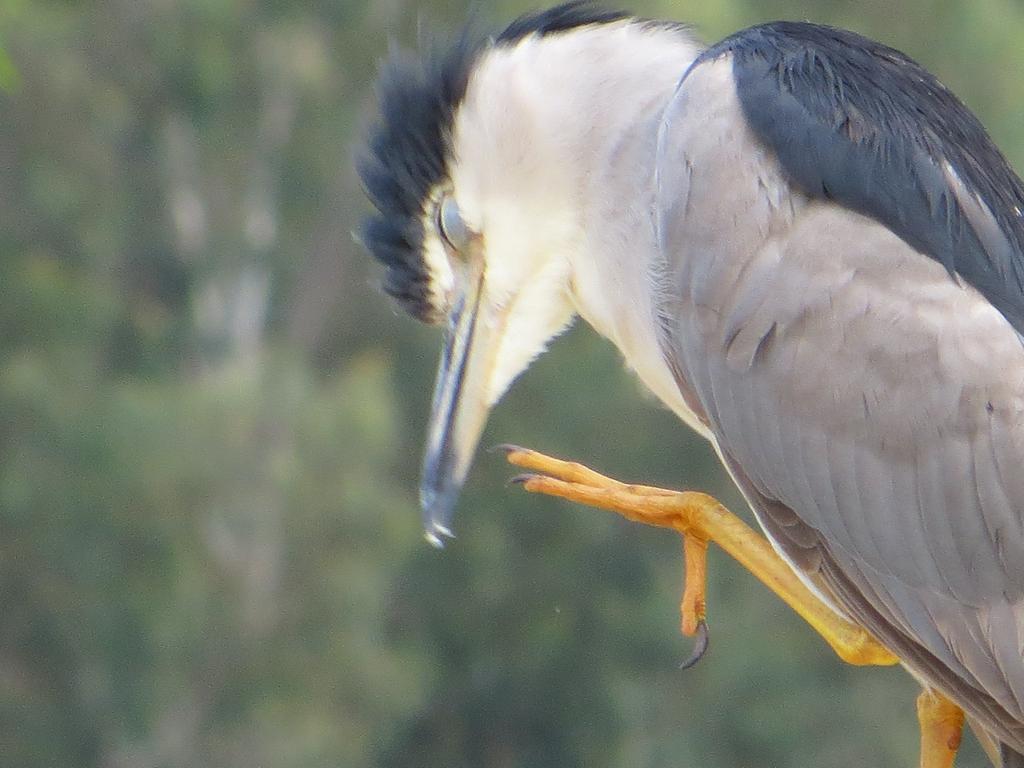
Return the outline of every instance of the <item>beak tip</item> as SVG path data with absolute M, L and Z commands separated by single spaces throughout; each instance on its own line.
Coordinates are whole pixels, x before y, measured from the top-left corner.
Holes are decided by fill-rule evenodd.
M 425 540 L 433 547 L 437 549 L 443 549 L 447 539 L 451 539 L 455 537 L 450 529 L 438 523 L 430 523 L 424 533 Z
M 420 500 L 424 515 L 424 536 L 427 542 L 432 546 L 439 549 L 443 548 L 446 540 L 455 537 L 447 522 L 451 517 L 458 491 L 457 487 L 447 489 L 439 492 L 428 484 L 421 488 Z

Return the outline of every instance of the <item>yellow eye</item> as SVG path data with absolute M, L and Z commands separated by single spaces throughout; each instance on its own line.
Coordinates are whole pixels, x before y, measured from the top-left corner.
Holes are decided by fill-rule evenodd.
M 458 206 L 453 197 L 446 194 L 440 200 L 437 210 L 437 226 L 440 234 L 448 246 L 457 252 L 463 251 L 469 243 L 471 233 L 464 221 Z

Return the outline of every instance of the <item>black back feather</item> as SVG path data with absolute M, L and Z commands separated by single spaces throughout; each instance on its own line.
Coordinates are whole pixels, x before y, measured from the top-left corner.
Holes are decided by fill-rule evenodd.
M 812 197 L 826 198 L 880 221 L 916 249 L 939 261 L 951 272 L 966 280 L 998 308 L 1018 331 L 1024 333 L 1024 217 L 1024 186 L 975 116 L 930 73 L 902 53 L 851 32 L 807 23 L 777 22 L 741 31 L 706 51 L 693 65 L 731 52 L 737 91 L 744 114 L 756 134 L 775 154 L 795 184 Z M 990 210 L 1001 232 L 977 232 L 968 220 L 942 170 L 942 163 L 948 161 L 969 193 L 976 195 Z

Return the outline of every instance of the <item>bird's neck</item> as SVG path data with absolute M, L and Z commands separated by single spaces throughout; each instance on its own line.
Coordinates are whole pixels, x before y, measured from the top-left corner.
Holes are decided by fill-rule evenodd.
M 498 254 L 497 248 L 510 247 L 543 255 L 546 262 L 570 262 L 556 280 L 568 282 L 571 307 L 622 351 L 628 363 L 656 396 L 689 421 L 676 384 L 661 352 L 658 297 L 662 267 L 657 245 L 654 201 L 657 144 L 662 115 L 684 74 L 702 49 L 681 27 L 634 22 L 589 27 L 570 33 L 528 37 L 514 46 L 494 46 L 473 72 L 455 127 L 454 138 L 458 159 L 453 174 L 454 186 L 463 192 L 466 218 L 487 233 L 492 264 L 515 263 L 519 253 Z
M 680 77 L 699 50 L 691 44 L 676 51 L 676 57 L 651 70 L 641 93 L 628 100 L 635 110 L 632 119 L 621 121 L 618 131 L 591 143 L 589 168 L 581 180 L 580 203 L 583 242 L 573 258 L 573 292 L 577 311 L 593 328 L 613 342 L 645 385 L 665 404 L 701 433 L 706 429 L 685 404 L 678 385 L 662 351 L 662 309 L 659 298 L 665 292 L 663 257 L 658 246 L 655 212 L 657 138 L 663 111 L 674 93 Z

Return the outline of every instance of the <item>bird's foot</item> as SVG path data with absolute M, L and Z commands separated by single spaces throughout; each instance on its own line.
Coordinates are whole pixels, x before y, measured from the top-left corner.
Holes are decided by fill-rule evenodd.
M 578 463 L 562 461 L 531 450 L 514 446 L 501 446 L 511 464 L 531 471 L 515 478 L 527 491 L 556 496 L 587 505 L 612 510 L 633 521 L 675 530 L 683 536 L 686 561 L 686 579 L 681 606 L 683 634 L 698 637 L 697 658 L 706 644 L 705 602 L 706 552 L 708 542 L 714 542 L 749 570 L 815 628 L 845 662 L 860 665 L 892 665 L 899 660 L 862 628 L 843 619 L 809 590 L 768 542 L 711 496 L 697 492 L 681 492 L 640 485 L 628 485 L 604 476 Z
M 682 534 L 685 566 L 683 595 L 680 603 L 681 633 L 688 637 L 696 637 L 696 644 L 690 657 L 680 665 L 683 669 L 691 667 L 701 659 L 708 647 L 708 632 L 706 620 L 706 584 L 707 540 L 694 533 L 679 527 L 671 512 L 644 502 L 650 498 L 677 499 L 681 493 L 649 486 L 624 484 L 600 474 L 578 463 L 559 460 L 519 446 L 502 445 L 508 461 L 514 465 L 537 473 L 518 476 L 512 480 L 522 484 L 527 491 L 562 497 L 588 505 L 614 510 L 630 520 L 655 526 L 675 528 Z
M 921 739 L 920 768 L 952 768 L 961 740 L 964 721 L 964 712 L 960 707 L 938 692 L 925 689 L 917 698 L 917 708 Z

